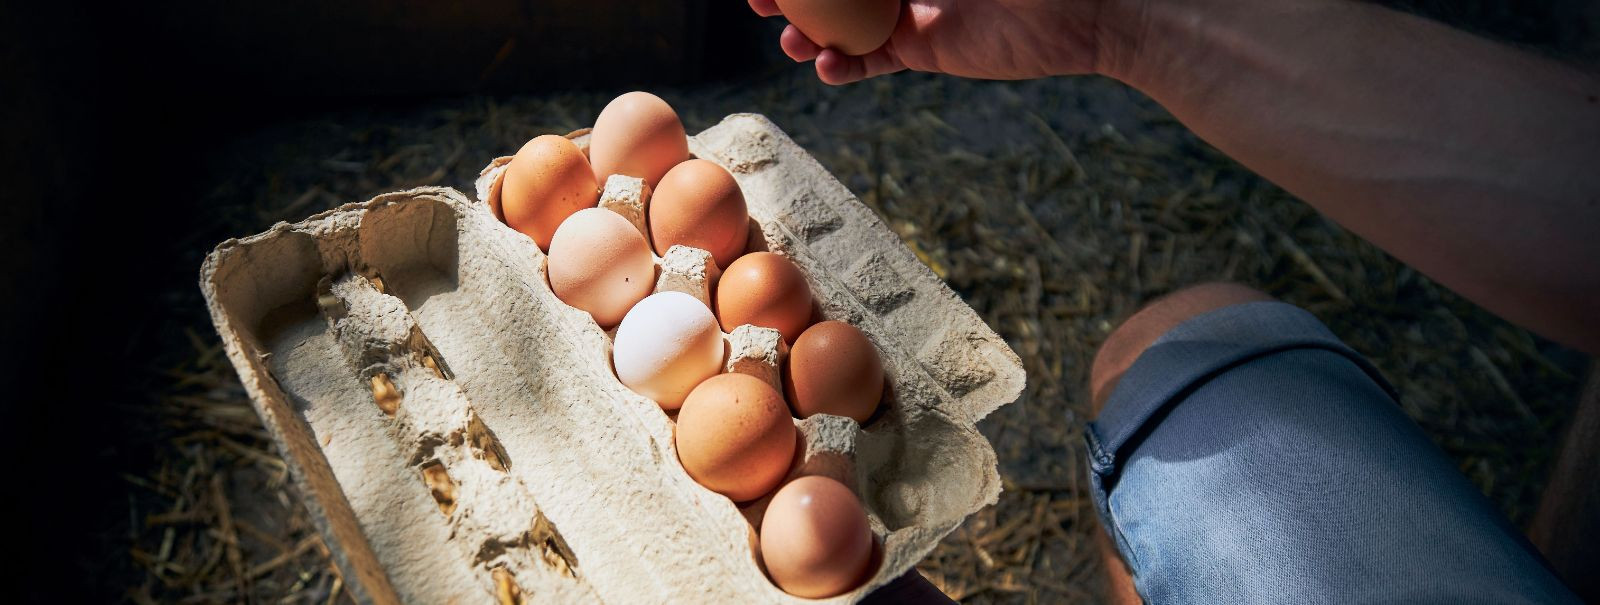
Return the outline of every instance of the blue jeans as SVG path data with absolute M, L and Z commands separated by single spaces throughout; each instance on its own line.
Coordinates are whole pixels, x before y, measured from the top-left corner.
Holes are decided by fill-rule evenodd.
M 1187 320 L 1155 341 L 1121 377 L 1100 416 L 1086 430 L 1094 497 L 1101 519 L 1134 575 L 1137 591 L 1150 603 L 1576 603 L 1576 597 L 1559 582 L 1534 549 L 1397 407 L 1392 390 L 1369 362 L 1340 342 L 1311 314 L 1285 303 L 1259 302 L 1230 306 Z

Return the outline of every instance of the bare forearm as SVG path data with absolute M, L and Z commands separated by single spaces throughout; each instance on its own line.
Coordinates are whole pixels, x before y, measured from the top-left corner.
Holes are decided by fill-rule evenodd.
M 1112 5 L 1133 10 L 1105 17 L 1112 38 L 1129 41 L 1101 58 L 1101 69 L 1149 94 L 1210 143 L 1424 273 L 1494 311 L 1567 344 L 1600 354 L 1600 87 L 1594 79 L 1554 62 L 1418 18 L 1367 4 L 1340 0 L 1132 0 Z

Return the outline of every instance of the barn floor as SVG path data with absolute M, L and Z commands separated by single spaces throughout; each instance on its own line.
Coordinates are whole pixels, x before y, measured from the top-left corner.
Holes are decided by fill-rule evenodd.
M 784 68 L 744 80 L 688 90 L 659 90 L 695 133 L 732 112 L 759 112 L 772 118 L 872 208 L 1022 356 L 1030 379 L 1025 395 L 982 423 L 998 454 L 1006 488 L 998 504 L 972 517 L 921 564 L 922 573 L 952 596 L 970 602 L 1097 602 L 1102 589 L 1079 432 L 1088 416 L 1087 374 L 1094 351 L 1112 329 L 1141 304 L 1184 285 L 1213 280 L 1240 281 L 1313 311 L 1354 348 L 1370 357 L 1402 394 L 1401 405 L 1513 522 L 1524 524 L 1532 514 L 1562 426 L 1578 390 L 1584 359 L 1509 325 L 1408 269 L 1196 139 L 1155 104 L 1116 82 L 1092 77 L 997 84 L 907 73 L 838 89 L 819 84 L 806 69 Z M 142 410 L 162 432 L 160 453 L 147 472 L 127 474 L 135 582 L 126 593 L 132 601 L 333 602 L 340 599 L 339 581 L 214 336 L 196 291 L 171 293 L 190 330 L 168 357 L 184 360 L 162 370 L 160 404 Z M 446 185 L 465 191 L 488 159 L 511 153 L 532 136 L 585 128 L 615 91 L 435 101 L 422 106 L 337 113 L 281 123 L 220 147 L 204 170 L 210 228 L 180 243 L 196 271 L 211 244 L 379 193 L 421 185 Z

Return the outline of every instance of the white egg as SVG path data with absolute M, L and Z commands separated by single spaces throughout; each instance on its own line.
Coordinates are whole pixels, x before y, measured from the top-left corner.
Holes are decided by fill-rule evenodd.
M 670 291 L 649 295 L 628 311 L 617 330 L 613 350 L 613 364 L 622 383 L 634 391 L 656 402 L 665 410 L 678 410 L 691 390 L 704 380 L 718 373 L 723 365 L 724 343 L 717 319 L 703 303 L 688 294 Z

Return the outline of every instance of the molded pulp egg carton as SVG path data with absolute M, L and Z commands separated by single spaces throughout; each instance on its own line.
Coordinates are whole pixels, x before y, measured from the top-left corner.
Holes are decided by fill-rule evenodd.
M 201 285 L 226 351 L 279 447 L 353 596 L 363 602 L 802 602 L 770 584 L 758 562 L 756 536 L 763 501 L 741 507 L 693 482 L 676 460 L 672 419 L 653 402 L 620 385 L 610 365 L 611 335 L 552 295 L 544 275 L 544 256 L 530 239 L 498 222 L 487 204 L 509 157 L 485 168 L 476 202 L 451 189 L 429 187 L 388 194 L 219 245 L 202 267 Z M 690 139 L 690 152 L 728 168 L 744 192 L 752 220 L 751 248 L 784 253 L 804 270 L 816 300 L 815 319 L 840 319 L 861 327 L 881 353 L 887 381 L 883 410 L 863 428 L 847 418 L 823 415 L 797 422 L 804 442 L 791 475 L 824 474 L 841 480 L 860 496 L 881 549 L 875 574 L 863 586 L 828 602 L 854 602 L 912 567 L 968 515 L 995 501 L 1000 489 L 993 450 L 974 423 L 1021 393 L 1025 378 L 1017 356 L 837 180 L 763 116 L 740 113 Z M 774 381 L 784 349 L 771 329 L 740 327 L 731 338 L 728 367 Z M 703 251 L 668 253 L 657 287 L 706 296 Z M 605 205 L 626 215 L 626 187 L 610 186 Z M 586 150 L 582 130 L 571 137 Z

